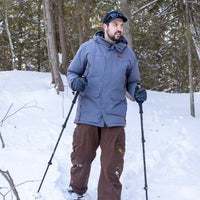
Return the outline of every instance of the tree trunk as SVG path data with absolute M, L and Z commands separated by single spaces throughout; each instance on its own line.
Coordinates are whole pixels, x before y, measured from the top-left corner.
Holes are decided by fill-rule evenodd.
M 132 35 L 130 31 L 131 23 L 131 14 L 129 6 L 130 5 L 130 1 L 128 0 L 122 0 L 120 1 L 121 3 L 121 10 L 123 14 L 127 17 L 128 21 L 125 23 L 124 24 L 123 36 L 125 37 L 128 43 L 128 45 L 132 50 L 133 48 L 133 44 Z M 132 101 L 134 101 L 130 94 L 127 91 L 126 93 L 126 97 Z
M 74 50 L 74 45 L 72 41 L 71 40 L 70 38 L 68 41 L 70 45 L 71 50 L 73 57 L 75 56 L 76 52 L 75 48 Z M 65 25 L 64 30 L 65 28 L 65 32 L 68 36 L 69 39 L 70 37 L 70 35 Z
M 7 0 L 3 1 L 5 2 L 5 24 L 8 37 L 11 51 L 12 59 L 12 68 L 15 69 L 16 69 L 15 62 L 15 56 L 13 44 L 11 34 L 9 30 L 8 17 L 8 7 Z
M 190 15 L 189 11 L 188 0 L 185 1 L 186 7 L 186 28 L 187 26 L 186 35 L 187 43 L 188 59 L 189 76 L 189 81 L 190 97 L 190 108 L 191 116 L 195 117 L 194 100 L 194 93 L 193 78 L 192 61 L 191 43 L 192 36 L 190 26 Z
M 82 24 L 82 19 L 80 9 L 80 1 L 79 0 L 75 0 L 76 6 L 76 14 L 78 29 L 79 43 L 79 47 L 84 41 L 83 37 L 84 39 L 83 35 L 82 31 L 83 33 Z
M 52 0 L 43 0 L 44 11 L 46 24 L 46 33 L 48 49 L 49 53 L 48 52 L 49 58 L 49 62 L 51 63 L 52 71 L 52 80 L 56 81 L 55 82 L 55 87 L 57 91 L 58 94 L 59 92 L 60 91 L 64 91 L 64 87 L 63 84 L 61 77 L 59 73 L 59 63 L 58 58 L 56 41 L 55 30 L 55 26 L 53 18 L 52 7 Z
M 133 42 L 132 37 L 131 30 L 130 30 L 132 26 L 131 25 L 131 9 L 129 8 L 130 4 L 130 0 L 121 0 L 122 7 L 122 11 L 125 16 L 126 16 L 128 20 L 124 25 L 124 36 L 126 39 L 128 43 L 128 45 L 132 50 L 133 48 Z
M 193 34 L 191 42 L 192 42 L 191 47 L 192 45 L 192 52 L 194 56 L 195 61 L 197 65 L 199 73 L 199 78 L 200 76 L 200 53 L 198 56 L 198 49 L 200 49 L 200 32 L 199 21 L 196 16 L 195 13 L 196 15 L 196 9 L 195 11 L 194 6 L 193 4 L 189 4 L 192 6 L 190 6 L 191 12 L 190 11 L 191 17 L 191 21 L 193 28 Z
M 196 64 L 198 68 L 199 74 L 199 78 L 200 76 L 200 59 L 198 55 L 197 49 L 193 41 L 192 42 L 192 50 Z
M 67 69 L 69 65 L 68 50 L 66 40 L 65 26 L 64 19 L 63 2 L 63 0 L 58 0 L 58 14 L 59 28 L 59 32 L 60 42 L 62 54 L 62 63 L 59 67 L 59 71 L 63 74 L 66 74 L 67 73 Z
M 39 71 L 40 73 L 41 69 L 41 56 L 42 58 L 41 51 L 41 46 L 40 48 L 41 44 L 41 21 L 40 23 L 41 19 L 41 12 L 42 2 L 39 2 L 38 8 L 38 12 L 37 17 L 38 17 L 37 30 L 38 34 L 37 32 L 37 58 L 36 56 L 37 60 L 37 71 Z
M 84 19 L 84 30 L 83 28 L 84 34 L 84 39 L 83 37 L 84 42 L 89 40 L 90 30 L 90 24 L 89 20 L 90 16 L 89 16 L 91 12 L 91 7 L 90 9 L 91 1 L 92 0 L 86 0 L 85 3 L 85 10 L 87 10 L 83 13 Z
M 17 65 L 19 70 L 27 70 L 26 67 L 26 65 L 22 66 L 23 64 L 23 45 L 21 40 L 23 37 L 23 30 L 22 25 L 23 27 L 23 22 L 20 20 L 19 19 L 18 25 L 19 33 L 19 37 L 20 39 L 18 44 L 17 53 Z M 22 16 L 20 16 L 23 12 L 24 6 L 24 4 L 23 0 L 19 0 L 19 8 L 21 12 L 19 13 L 20 18 Z
M 79 46 L 83 43 L 89 40 L 90 26 L 89 22 L 90 16 L 91 7 L 90 9 L 91 0 L 75 0 L 76 10 L 76 16 L 78 28 L 79 44 Z

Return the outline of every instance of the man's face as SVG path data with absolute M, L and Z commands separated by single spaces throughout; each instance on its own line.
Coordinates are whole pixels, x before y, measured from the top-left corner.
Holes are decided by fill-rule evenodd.
M 116 43 L 119 40 L 123 33 L 123 24 L 124 24 L 122 19 L 118 18 L 115 19 L 109 23 L 109 26 L 105 25 L 107 24 L 104 25 L 105 35 L 105 39 L 106 39 L 112 43 Z

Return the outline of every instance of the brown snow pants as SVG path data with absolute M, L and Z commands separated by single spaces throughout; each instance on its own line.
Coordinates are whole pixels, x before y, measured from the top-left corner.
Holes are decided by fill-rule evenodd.
M 71 169 L 71 177 L 70 186 L 72 187 L 73 191 L 79 194 L 82 194 L 86 192 L 90 172 L 91 164 L 95 157 L 97 148 L 100 146 L 101 150 L 101 171 L 98 186 L 98 200 L 121 200 L 121 192 L 122 186 L 119 180 L 123 169 L 125 148 L 125 136 L 124 127 L 104 127 L 102 128 L 90 125 L 84 124 L 78 124 L 74 131 L 73 140 L 73 151 L 71 154 L 71 160 L 73 165 Z

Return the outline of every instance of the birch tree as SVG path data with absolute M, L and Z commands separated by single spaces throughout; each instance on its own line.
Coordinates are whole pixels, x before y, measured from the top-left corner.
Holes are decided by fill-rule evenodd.
M 9 41 L 10 47 L 12 58 L 12 68 L 15 69 L 16 69 L 15 62 L 15 57 L 14 48 L 12 40 L 12 37 L 9 29 L 8 18 L 8 4 L 7 0 L 4 0 L 5 6 L 5 21 L 6 29 Z

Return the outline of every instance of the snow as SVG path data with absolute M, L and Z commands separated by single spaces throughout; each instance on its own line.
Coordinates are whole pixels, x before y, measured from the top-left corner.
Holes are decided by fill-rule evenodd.
M 54 88 L 50 85 L 51 79 L 51 73 L 44 73 L 13 70 L 15 71 L 0 72 L 0 131 L 5 143 L 5 148 L 3 149 L 0 142 L 0 169 L 5 171 L 8 170 L 12 177 L 21 200 L 30 200 L 35 199 L 33 195 L 37 192 L 39 185 L 49 161 L 72 102 L 73 95 L 67 85 L 66 78 L 62 76 L 66 90 L 58 96 Z M 200 136 L 199 124 L 200 120 L 200 93 L 195 93 L 195 98 L 196 118 L 190 117 L 189 94 L 172 94 L 152 91 L 148 91 L 148 100 L 143 105 L 144 132 L 146 141 L 145 143 L 149 200 L 198 200 L 200 195 L 200 166 L 199 168 L 200 154 L 199 148 Z M 139 109 L 137 103 L 128 100 L 127 124 L 126 129 L 126 149 L 124 170 L 121 179 L 123 187 L 121 200 L 145 200 L 142 153 L 141 135 Z M 69 174 L 71 165 L 70 159 L 72 136 L 75 125 L 73 122 L 75 115 L 75 107 L 72 112 L 52 162 L 40 191 L 42 198 L 48 200 L 67 200 L 65 193 L 69 183 L 70 178 Z M 91 200 L 97 199 L 97 187 L 100 168 L 100 150 L 98 150 L 96 158 L 93 163 L 88 188 L 88 192 Z M 9 189 L 9 185 L 1 174 L 0 177 L 0 200 L 4 200 L 2 194 L 6 195 L 4 199 L 8 200 L 12 199 L 10 191 L 6 196 Z M 9 117 L 1 123 L 10 106 Z

